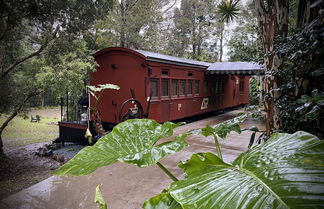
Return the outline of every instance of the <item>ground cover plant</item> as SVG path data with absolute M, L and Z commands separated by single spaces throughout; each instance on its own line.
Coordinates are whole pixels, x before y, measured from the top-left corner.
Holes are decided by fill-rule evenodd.
M 146 201 L 142 207 L 147 208 L 274 208 L 297 208 L 322 207 L 324 203 L 323 196 L 324 186 L 324 161 L 321 157 L 324 153 L 324 143 L 315 136 L 305 132 L 297 132 L 293 134 L 278 133 L 271 136 L 264 144 L 253 147 L 239 156 L 230 164 L 224 162 L 218 142 L 218 138 L 224 138 L 232 131 L 241 132 L 239 124 L 246 119 L 246 115 L 242 115 L 214 126 L 210 126 L 178 135 L 172 140 L 156 145 L 159 139 L 171 137 L 173 133 L 173 129 L 181 124 L 168 123 L 160 124 L 150 119 L 135 119 L 126 121 L 117 125 L 112 132 L 100 139 L 94 146 L 85 148 L 81 152 L 54 173 L 58 175 L 70 174 L 75 175 L 86 175 L 100 167 L 109 165 L 118 161 L 133 164 L 144 168 L 156 163 L 174 182 L 160 194 Z M 184 170 L 184 178 L 179 180 L 159 162 L 163 157 L 180 151 L 187 146 L 185 138 L 192 134 L 201 134 L 205 136 L 212 135 L 215 141 L 216 155 L 212 153 L 194 153 L 188 161 L 179 163 L 179 167 Z M 106 207 L 98 187 L 97 189 L 96 200 L 102 208 Z

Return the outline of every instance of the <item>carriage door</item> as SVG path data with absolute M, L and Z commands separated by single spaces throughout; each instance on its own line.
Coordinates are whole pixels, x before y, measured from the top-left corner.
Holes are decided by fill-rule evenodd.
M 170 96 L 170 90 L 169 92 L 170 86 L 170 80 L 168 79 L 162 79 L 161 82 L 161 111 L 160 115 L 161 121 L 169 121 L 170 119 L 170 101 L 171 103 Z

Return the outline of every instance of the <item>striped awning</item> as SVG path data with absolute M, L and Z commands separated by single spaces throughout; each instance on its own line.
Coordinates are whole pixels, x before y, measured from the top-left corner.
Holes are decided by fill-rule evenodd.
M 257 63 L 253 62 L 215 62 L 208 67 L 206 73 L 209 74 L 233 74 L 252 75 L 263 74 L 264 70 L 264 67 L 261 65 Z

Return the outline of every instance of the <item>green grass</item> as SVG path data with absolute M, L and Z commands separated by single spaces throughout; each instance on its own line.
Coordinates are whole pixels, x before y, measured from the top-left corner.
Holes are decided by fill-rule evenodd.
M 25 120 L 22 117 L 16 116 L 8 125 L 5 129 L 2 135 L 4 146 L 19 146 L 36 143 L 41 142 L 48 142 L 53 140 L 58 137 L 59 131 L 58 126 L 50 123 L 56 122 L 60 120 L 57 118 L 46 117 L 42 117 L 39 123 L 30 122 L 30 118 Z M 4 115 L 0 115 L 0 123 L 2 124 L 7 117 Z

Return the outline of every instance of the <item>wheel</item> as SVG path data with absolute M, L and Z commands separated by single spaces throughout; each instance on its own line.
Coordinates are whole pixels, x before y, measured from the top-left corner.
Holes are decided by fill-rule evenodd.
M 141 103 L 137 100 L 133 98 L 126 100 L 122 105 L 119 112 L 119 122 L 121 122 L 125 121 L 129 119 L 139 118 L 143 118 L 144 116 L 143 109 Z

